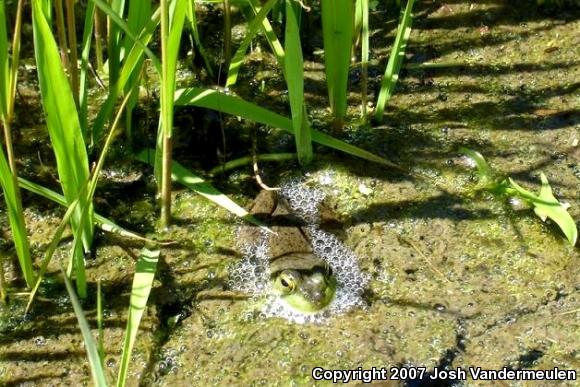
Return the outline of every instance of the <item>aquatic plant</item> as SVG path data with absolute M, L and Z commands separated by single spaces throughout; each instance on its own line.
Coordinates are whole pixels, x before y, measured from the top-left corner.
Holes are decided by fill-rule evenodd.
M 383 115 L 386 103 L 393 93 L 398 80 L 400 69 L 403 61 L 408 40 L 411 32 L 412 14 L 413 7 L 415 0 L 408 0 L 405 7 L 401 12 L 401 16 L 399 24 L 397 28 L 397 33 L 396 38 L 391 50 L 388 63 L 386 67 L 379 94 L 377 101 L 374 115 L 376 120 L 381 120 Z
M 67 291 L 69 295 L 82 335 L 85 347 L 87 351 L 87 357 L 89 362 L 92 378 L 95 386 L 101 387 L 105 387 L 107 386 L 104 367 L 96 344 L 92 335 L 90 327 L 80 303 L 77 297 L 73 287 L 64 270 L 61 270 L 62 272 Z
M 42 105 L 46 115 L 47 127 L 56 158 L 59 178 L 64 195 L 69 205 L 78 199 L 81 205 L 74 213 L 71 219 L 72 227 L 75 238 L 73 246 L 73 257 L 67 270 L 70 275 L 74 268 L 77 279 L 76 283 L 81 297 L 86 297 L 86 286 L 84 270 L 84 253 L 90 249 L 93 236 L 93 222 L 92 205 L 81 193 L 82 187 L 88 180 L 89 174 L 88 157 L 73 93 L 61 63 L 57 45 L 49 25 L 43 3 L 39 0 L 34 0 L 33 5 L 33 18 L 34 44 L 39 82 L 42 100 Z M 81 208 L 87 208 L 87 216 L 83 218 Z
M 334 121 L 333 124 L 336 131 L 342 130 L 347 107 L 347 90 L 351 56 L 351 43 L 353 33 L 354 13 L 352 0 L 321 0 L 322 20 L 322 27 L 323 33 L 326 80 L 330 103 Z
M 17 180 L 18 176 L 12 141 L 12 124 L 16 91 L 17 71 L 19 60 L 23 1 L 20 0 L 17 5 L 16 17 L 13 35 L 12 54 L 10 59 L 5 1 L 0 1 L 0 118 L 4 131 L 4 138 L 7 158 L 3 149 L 0 145 L 0 185 L 4 194 L 4 199 L 8 211 L 8 215 L 16 252 L 21 270 L 27 285 L 31 287 L 34 283 L 35 278 L 23 212 L 20 191 Z M 6 300 L 4 281 L 4 271 L 2 258 L 0 261 L 0 300 Z
M 522 187 L 518 184 L 510 177 L 498 176 L 491 168 L 485 159 L 479 152 L 465 148 L 459 148 L 461 152 L 474 161 L 478 172 L 480 189 L 487 190 L 501 196 L 518 197 L 533 207 L 535 214 L 544 222 L 548 217 L 557 224 L 566 237 L 569 243 L 573 246 L 576 244 L 578 233 L 576 225 L 573 219 L 567 210 L 568 206 L 561 203 L 553 196 L 552 189 L 544 173 L 540 174 L 541 185 L 540 192 L 536 194 Z

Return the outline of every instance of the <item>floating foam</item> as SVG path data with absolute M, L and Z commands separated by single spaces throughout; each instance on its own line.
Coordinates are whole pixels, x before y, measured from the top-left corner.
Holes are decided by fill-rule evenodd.
M 321 190 L 307 188 L 297 180 L 293 180 L 283 186 L 280 193 L 288 202 L 293 212 L 307 224 L 305 230 L 309 235 L 312 242 L 314 254 L 325 261 L 331 269 L 337 283 L 334 298 L 328 306 L 321 310 L 313 313 L 307 313 L 296 310 L 274 295 L 270 279 L 270 258 L 266 235 L 262 234 L 259 240 L 252 244 L 243 244 L 240 248 L 243 254 L 242 260 L 231 270 L 229 283 L 232 289 L 250 294 L 257 297 L 267 297 L 262 312 L 267 317 L 281 317 L 296 323 L 320 323 L 325 321 L 331 316 L 343 313 L 356 307 L 366 307 L 362 295 L 370 277 L 360 271 L 356 257 L 353 252 L 344 245 L 333 235 L 319 228 L 319 215 L 318 208 L 325 196 Z

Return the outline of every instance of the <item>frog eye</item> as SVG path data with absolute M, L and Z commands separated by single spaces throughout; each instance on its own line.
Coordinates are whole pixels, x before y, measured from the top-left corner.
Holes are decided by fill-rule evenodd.
M 296 280 L 295 276 L 292 275 L 292 273 L 281 273 L 279 277 L 279 281 L 285 291 L 290 292 L 294 291 L 296 287 Z

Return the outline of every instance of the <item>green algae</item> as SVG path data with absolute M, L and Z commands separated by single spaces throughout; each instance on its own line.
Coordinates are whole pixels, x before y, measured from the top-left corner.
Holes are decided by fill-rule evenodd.
M 579 304 L 578 248 L 567 245 L 554 225 L 539 222 L 529 209 L 516 209 L 486 193 L 473 194 L 477 173 L 464 165 L 457 150 L 464 145 L 484 153 L 493 167 L 515 177 L 537 191 L 538 172 L 545 172 L 560 200 L 570 202 L 572 218 L 580 220 L 578 162 L 578 50 L 573 45 L 578 13 L 548 15 L 499 2 L 433 4 L 417 19 L 409 47 L 409 65 L 387 109 L 384 123 L 374 127 L 353 125 L 343 133 L 349 141 L 393 160 L 412 171 L 429 176 L 429 182 L 363 162 L 321 152 L 306 178 L 327 192 L 343 222 L 343 242 L 357 253 L 361 268 L 372 276 L 367 295 L 368 307 L 328 321 L 327 325 L 296 325 L 281 319 L 263 319 L 260 301 L 217 296 L 227 291 L 228 267 L 239 260 L 234 238 L 237 221 L 223 210 L 185 190 L 174 193 L 176 223 L 161 237 L 178 243 L 164 247 L 161 266 L 132 370 L 135 385 L 312 385 L 311 368 L 365 368 L 408 364 L 431 367 L 446 363 L 453 367 L 478 366 L 491 369 L 504 367 L 541 369 L 558 367 L 578 370 Z M 7 318 L 18 314 L 18 307 L 1 312 L 0 382 L 56 383 L 65 380 L 76 385 L 89 380 L 77 327 L 64 299 L 42 302 L 33 322 Z M 132 268 L 132 256 L 139 246 L 113 238 L 100 239 L 95 261 L 88 261 L 89 279 L 104 278 L 106 309 L 106 362 L 113 376 L 116 371 Z M 151 232 L 156 219 L 154 199 L 139 197 L 110 209 L 116 218 L 140 231 Z M 324 126 L 330 121 L 316 83 L 323 79 L 321 66 L 309 65 L 306 89 L 315 125 Z M 35 248 L 39 250 L 59 218 L 53 214 L 28 212 Z M 221 183 L 226 189 L 238 203 L 249 203 L 251 173 L 240 170 Z M 279 96 L 280 74 L 267 63 L 260 63 L 259 80 L 267 86 L 257 97 L 262 103 Z M 267 168 L 266 175 L 275 184 L 283 166 Z M 379 67 L 385 53 L 377 52 L 370 68 Z M 280 148 L 287 136 L 280 135 L 270 141 Z M 56 306 L 59 310 L 50 316 L 40 312 Z M 359 109 L 352 104 L 350 114 L 355 118 Z M 214 297 L 198 297 L 202 292 L 214 292 Z M 380 79 L 371 77 L 371 91 Z M 58 282 L 49 291 L 59 294 Z M 372 36 L 381 40 L 382 30 Z

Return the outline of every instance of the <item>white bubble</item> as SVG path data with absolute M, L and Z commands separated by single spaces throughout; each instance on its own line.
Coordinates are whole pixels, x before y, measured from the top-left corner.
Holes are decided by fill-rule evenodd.
M 265 317 L 281 317 L 296 323 L 321 323 L 325 321 L 331 316 L 343 313 L 356 307 L 366 307 L 365 303 L 361 296 L 369 280 L 369 276 L 361 272 L 358 266 L 357 257 L 333 235 L 322 230 L 318 227 L 319 217 L 318 207 L 326 195 L 320 190 L 307 188 L 297 180 L 293 180 L 282 186 L 280 193 L 288 202 L 293 212 L 303 220 L 307 225 L 305 229 L 313 243 L 314 254 L 326 262 L 332 270 L 337 282 L 335 297 L 327 307 L 322 310 L 312 313 L 297 311 L 272 293 L 272 287 L 270 281 L 270 260 L 267 234 L 262 233 L 259 240 L 251 244 L 245 243 L 239 248 L 244 257 L 230 272 L 230 283 L 233 289 L 248 293 L 254 296 L 262 296 L 266 298 L 262 311 Z

